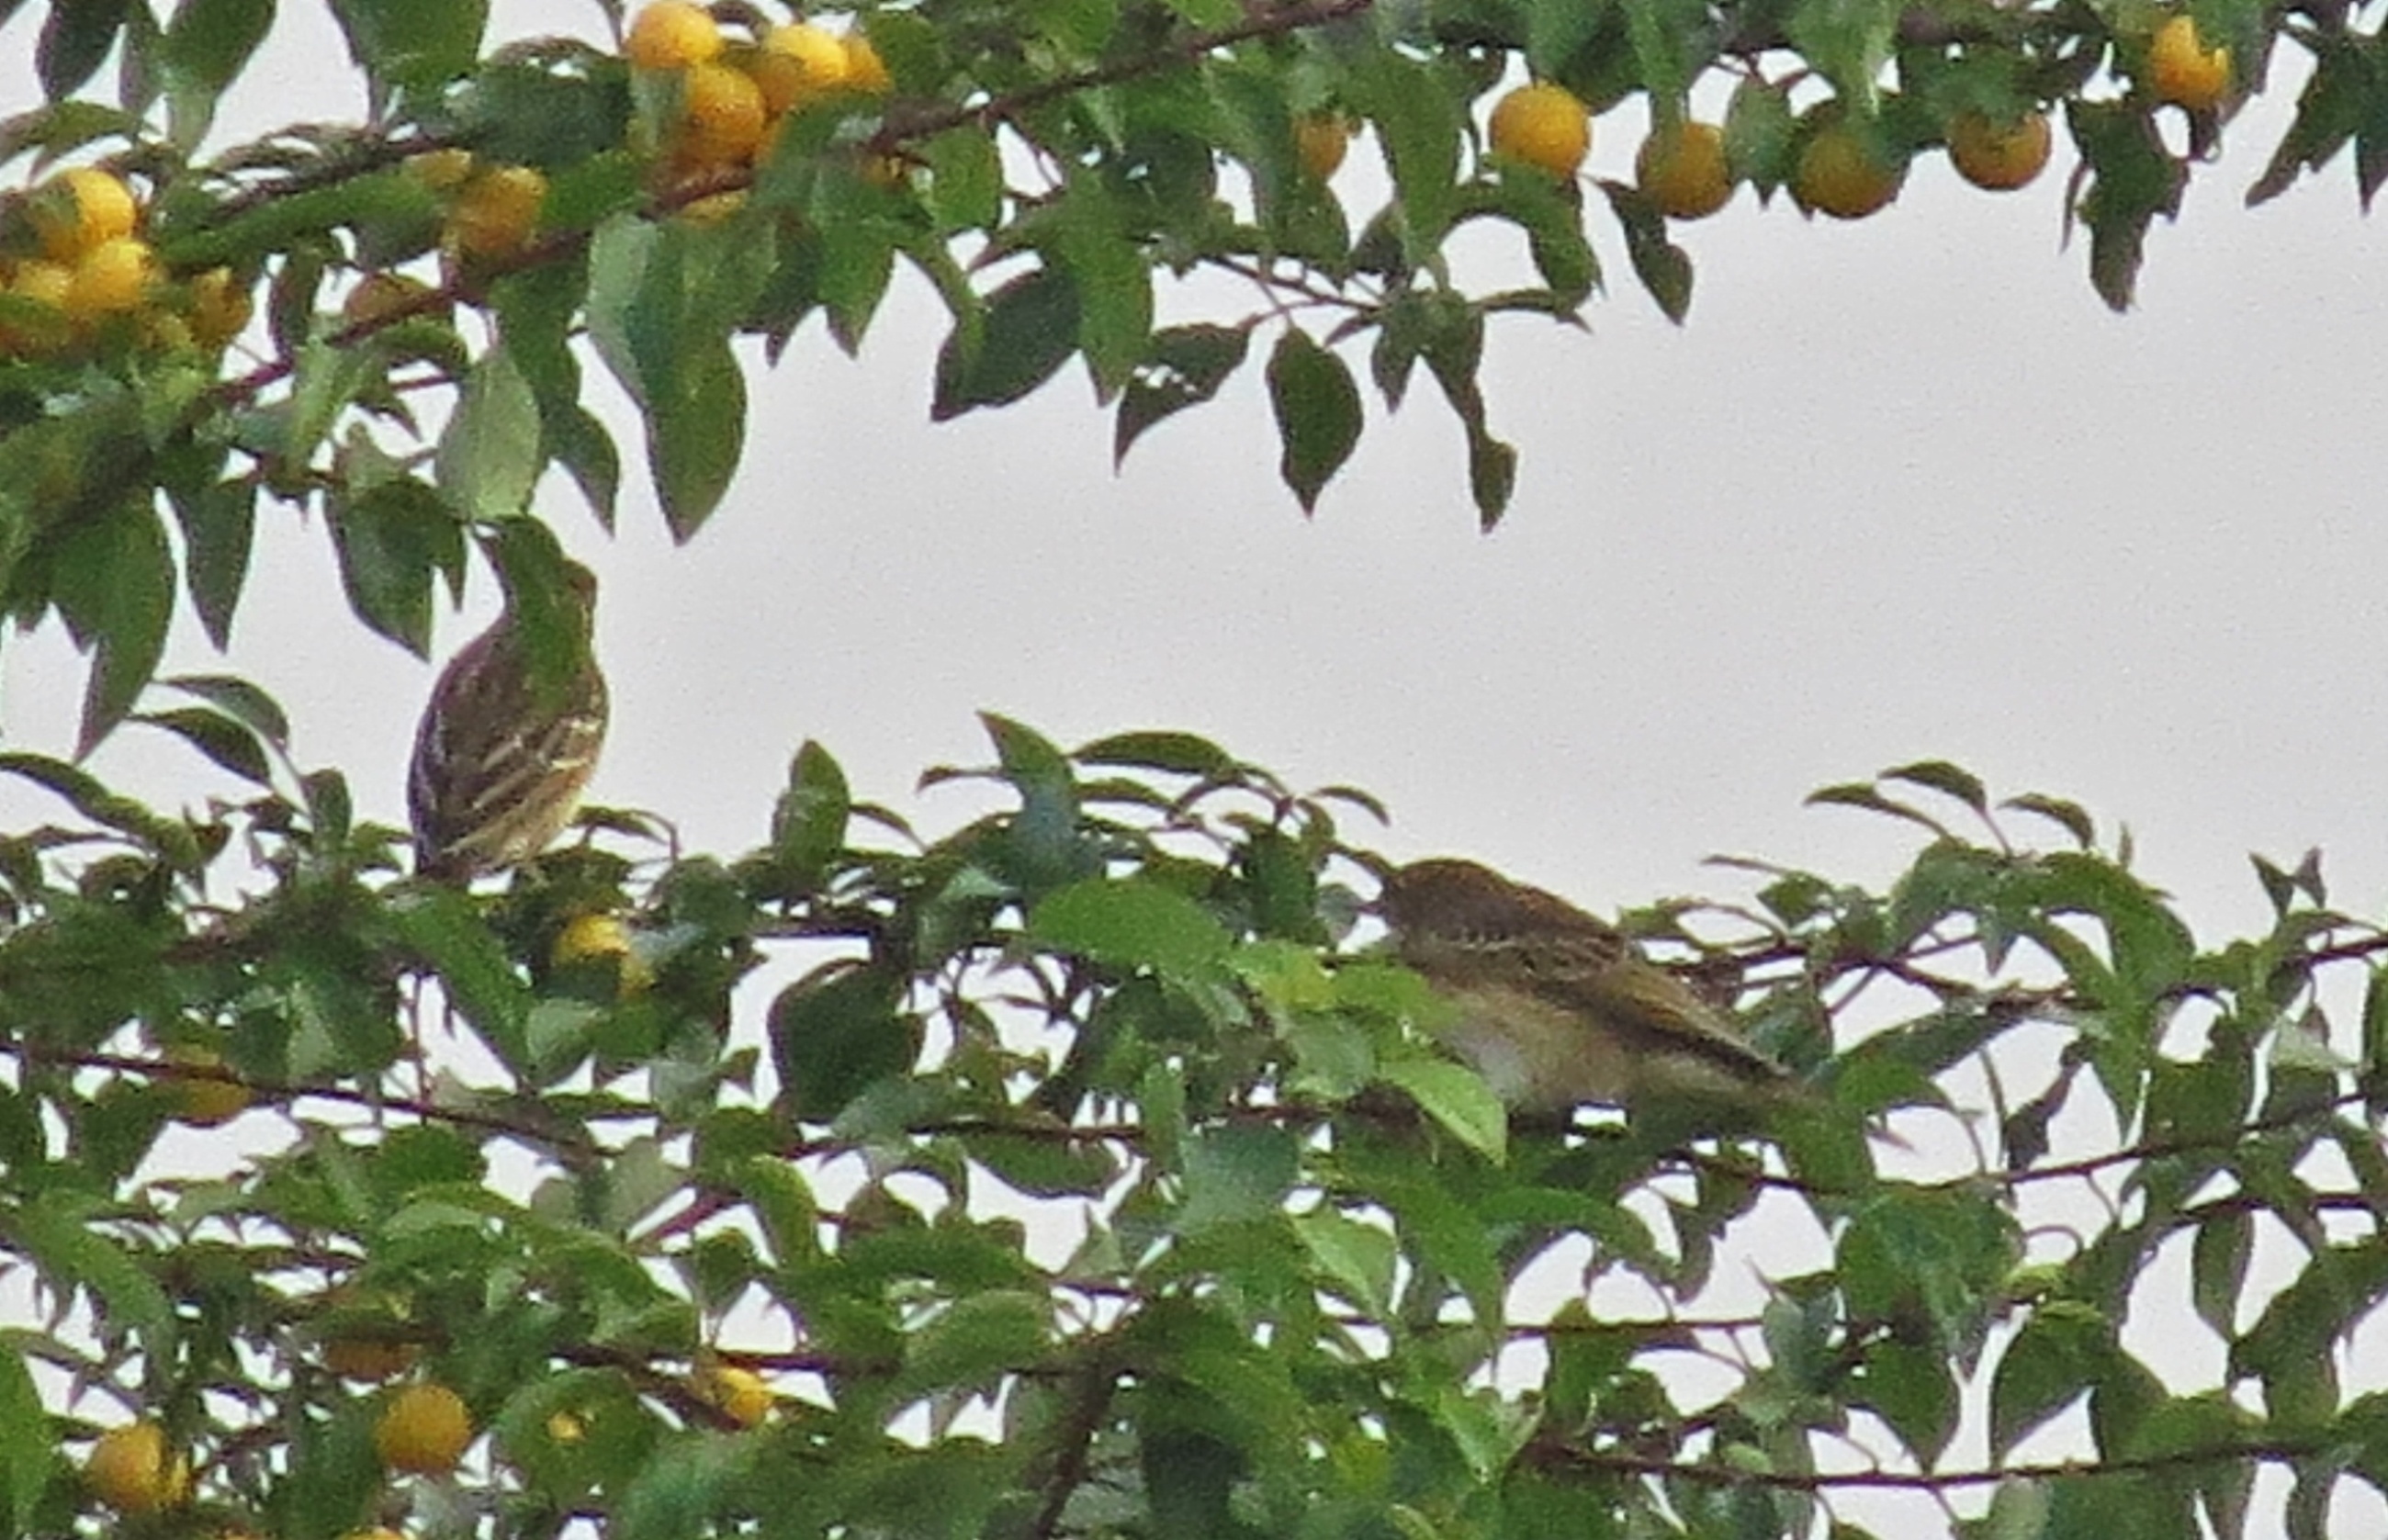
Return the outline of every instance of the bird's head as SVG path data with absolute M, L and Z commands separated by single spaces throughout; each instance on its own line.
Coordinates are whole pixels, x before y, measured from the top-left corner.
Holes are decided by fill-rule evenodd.
M 1373 910 L 1396 935 L 1432 934 L 1454 938 L 1510 936 L 1556 928 L 1564 930 L 1588 923 L 1588 917 L 1555 895 L 1510 880 L 1480 864 L 1460 858 L 1438 857 L 1416 861 L 1383 873 Z

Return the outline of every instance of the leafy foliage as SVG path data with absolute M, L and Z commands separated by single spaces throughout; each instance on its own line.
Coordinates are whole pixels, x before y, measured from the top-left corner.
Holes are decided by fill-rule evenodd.
M 574 40 L 493 41 L 485 0 L 341 0 L 331 7 L 377 106 L 370 127 L 298 126 L 253 144 L 210 147 L 208 128 L 270 32 L 276 8 L 260 0 L 53 5 L 35 44 L 46 103 L 0 123 L 0 165 L 97 160 L 140 196 L 142 262 L 115 247 L 121 293 L 60 266 L 58 183 L 0 200 L 0 604 L 24 625 L 56 614 L 95 656 L 84 743 L 117 726 L 155 669 L 178 585 L 219 642 L 235 624 L 260 503 L 322 507 L 356 612 L 374 629 L 420 650 L 435 584 L 460 581 L 467 549 L 527 517 L 532 487 L 562 469 L 610 524 L 622 473 L 611 429 L 582 404 L 582 371 L 593 358 L 637 405 L 653 486 L 674 536 L 691 538 L 718 508 L 743 448 L 745 336 L 775 356 L 816 312 L 842 347 L 859 348 L 900 265 L 924 277 L 953 319 L 934 375 L 934 416 L 1003 407 L 1078 364 L 1114 421 L 1115 453 L 1257 365 L 1275 410 L 1284 481 L 1308 511 L 1354 452 L 1370 413 L 1353 360 L 1360 351 L 1387 413 L 1423 360 L 1467 433 L 1470 493 L 1487 526 L 1506 511 L 1518 461 L 1478 381 L 1490 320 L 1514 312 L 1579 322 L 1616 247 L 1665 313 L 1684 318 L 1694 269 L 1651 195 L 1610 183 L 1602 198 L 1485 143 L 1491 98 L 1528 70 L 1601 115 L 1636 96 L 1664 127 L 1730 82 L 1725 182 L 1829 209 L 1872 206 L 1870 194 L 1802 191 L 1806 150 L 1852 119 L 1886 175 L 1947 141 L 1951 125 L 2062 114 L 2080 159 L 2066 198 L 2102 295 L 2127 306 L 2153 219 L 2175 214 L 2191 174 L 2284 45 L 2315 60 L 2294 120 L 2251 198 L 2269 197 L 2349 150 L 2367 203 L 2387 172 L 2388 76 L 2359 9 L 2202 0 L 2187 8 L 2219 60 L 2217 101 L 2172 106 L 2150 44 L 2173 13 L 2154 6 L 1748 4 L 1151 0 L 839 6 L 870 59 L 839 90 L 791 86 L 767 15 L 726 6 L 725 64 L 651 69 Z M 1514 231 L 1529 279 L 1494 278 L 1454 244 L 1471 226 Z M 1335 170 L 1353 129 L 1378 151 L 1374 174 Z M 747 76 L 768 85 L 769 117 L 737 117 Z M 1325 125 L 1335 154 L 1314 161 L 1301 137 Z M 114 102 L 92 95 L 113 57 Z
M 0 1492 L 22 1534 L 91 1533 L 69 1452 L 93 1424 L 36 1408 L 59 1388 L 159 1422 L 197 1477 L 171 1533 L 324 1537 L 400 1519 L 428 1534 L 1807 1534 L 1848 1486 L 1998 1491 L 1974 1534 L 2054 1536 L 2120 1502 L 2144 1514 L 2127 1533 L 2243 1532 L 2257 1464 L 2293 1471 L 2303 1534 L 2341 1477 L 2388 1489 L 2382 1390 L 2339 1382 L 2351 1336 L 2387 1296 L 2378 988 L 2348 1023 L 2319 1003 L 2338 973 L 2375 978 L 2388 935 L 2327 907 L 2318 865 L 2261 868 L 2278 909 L 2269 933 L 2205 949 L 2070 805 L 2038 796 L 1994 807 L 1973 776 L 1937 762 L 1831 792 L 1926 831 L 1910 868 L 1883 894 L 1769 866 L 1753 909 L 1672 906 L 1628 916 L 1820 1088 L 1819 1106 L 1762 1138 L 1683 1140 L 1637 1122 L 1515 1120 L 1416 1031 L 1429 997 L 1366 942 L 1348 791 L 1301 794 L 1200 738 L 1132 733 L 1065 752 L 1022 725 L 989 717 L 995 762 L 923 777 L 984 788 L 998 808 L 934 839 L 854 794 L 823 747 L 799 750 L 767 844 L 737 859 L 643 857 L 616 834 L 553 854 L 482 897 L 396 877 L 394 831 L 349 823 L 336 776 L 293 772 L 271 702 L 226 681 L 193 680 L 155 721 L 227 763 L 265 764 L 257 798 L 176 820 L 128 803 L 69 766 L 20 754 L 5 766 L 62 796 L 71 818 L 6 844 L 0 987 L 7 1253 L 40 1281 L 51 1324 L 19 1333 Z M 397 1379 L 452 1388 L 477 1437 L 455 1475 L 386 1477 L 373 1449 Z M 2179 1240 L 2221 1373 L 2203 1385 L 2146 1361 L 2148 1321 L 2181 1331 L 2156 1268 Z M 2039 1432 L 2086 1400 L 2091 1462 L 2030 1458 Z M 1987 1386 L 1989 1467 L 1950 1461 L 1971 1389 Z M 1784 1256 L 1746 1313 L 1718 1258 Z M 2118 1130 L 2101 1153 L 2053 1158 L 2057 1118 Z M 1880 1165 L 1858 1125 L 1887 1117 L 1924 1143 Z M 748 1406 L 714 1392 L 724 1366 L 760 1374 L 775 1398 Z M 2037 853 L 2005 825 L 2046 816 L 2077 846 Z M 1986 820 L 1987 843 L 1949 832 L 1919 790 Z M 190 1143 L 223 1110 L 195 1087 L 240 1089 L 225 1132 Z M 1696 1395 L 1668 1366 L 1689 1351 L 1712 1371 Z M 2251 1269 L 2259 1231 L 2296 1255 Z

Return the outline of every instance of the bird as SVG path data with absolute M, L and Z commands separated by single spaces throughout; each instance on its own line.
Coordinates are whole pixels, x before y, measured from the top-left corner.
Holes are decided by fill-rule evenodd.
M 578 563 L 566 563 L 565 586 L 553 599 L 565 606 L 568 639 L 578 654 L 565 670 L 543 670 L 524 641 L 514 598 L 490 626 L 453 656 L 435 684 L 418 726 L 407 787 L 417 876 L 458 883 L 519 865 L 540 852 L 568 823 L 598 760 L 608 721 L 608 691 L 591 645 L 596 578 Z
M 1709 1107 L 1744 1115 L 1802 1097 L 1806 1085 L 1621 932 L 1556 894 L 1518 882 L 1473 861 L 1434 857 L 1394 868 L 1383 877 L 1375 909 L 1389 928 L 1394 958 L 1421 976 L 1454 1009 L 1447 1021 L 1428 1024 L 1435 1035 L 1474 1067 L 1511 1110 L 1561 1115 L 1587 1103 L 1635 1110 L 1662 1104 Z

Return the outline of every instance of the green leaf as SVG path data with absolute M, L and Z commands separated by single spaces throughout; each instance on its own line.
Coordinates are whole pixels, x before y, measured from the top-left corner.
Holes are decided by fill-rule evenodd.
M 464 536 L 453 511 L 433 488 L 411 477 L 400 477 L 359 489 L 345 481 L 335 486 L 327 502 L 328 523 L 350 608 L 368 626 L 420 657 L 428 657 L 434 579 L 438 573 L 462 569 Z
M 1183 1178 L 1185 1195 L 1175 1220 L 1177 1232 L 1191 1238 L 1219 1228 L 1271 1218 L 1277 1214 L 1299 1172 L 1299 1153 L 1289 1130 L 1268 1126 L 1235 1124 L 1198 1130 L 1186 1140 Z
M 944 1389 L 984 1390 L 1009 1371 L 1037 1367 L 1047 1354 L 1051 1328 L 1051 1305 L 1043 1294 L 999 1290 L 967 1294 L 909 1336 L 896 1394 L 903 1398 Z
M 1133 731 L 1111 736 L 1079 747 L 1071 757 L 1086 765 L 1126 766 L 1209 778 L 1226 778 L 1233 774 L 1238 764 L 1225 750 L 1210 740 L 1192 734 L 1165 731 Z
M 478 61 L 489 0 L 332 0 L 331 7 L 346 35 L 352 58 L 378 82 L 423 87 L 436 86 L 466 73 Z
M 1250 333 L 1247 327 L 1196 323 L 1155 331 L 1148 337 L 1143 358 L 1128 377 L 1118 405 L 1113 445 L 1115 467 L 1123 462 L 1130 448 L 1148 429 L 1178 411 L 1212 399 L 1226 380 L 1240 368 L 1249 353 Z
M 2019 1441 L 2097 1384 L 2114 1338 L 2113 1327 L 2094 1306 L 2063 1299 L 2051 1301 L 2036 1310 L 2002 1354 L 1992 1382 L 1990 1407 L 1993 1458 L 2005 1460 Z
M 90 517 L 61 538 L 54 574 L 54 597 L 77 643 L 94 651 L 78 739 L 77 757 L 87 755 L 124 718 L 151 678 L 163 650 L 173 606 L 174 578 L 172 560 L 159 519 L 146 499 L 133 499 Z
M 1496 1165 L 1506 1160 L 1506 1111 L 1480 1075 L 1466 1067 L 1435 1059 L 1401 1059 L 1383 1065 L 1380 1078 L 1411 1096 L 1428 1114 L 1468 1147 Z
M 15 1352 L 0 1354 L 0 1513 L 6 1513 L 16 1533 L 35 1534 L 33 1517 L 49 1482 L 55 1459 L 56 1437 L 23 1357 Z
M 164 34 L 160 59 L 171 82 L 210 94 L 220 93 L 240 74 L 270 30 L 276 9 L 275 0 L 180 0 Z
M 768 1031 L 787 1107 L 794 1117 L 807 1122 L 829 1122 L 873 1083 L 909 1071 L 921 1050 L 921 1025 L 901 1008 L 902 982 L 883 971 L 845 961 L 825 966 L 781 991 L 768 1012 Z
M 65 1294 L 87 1289 L 99 1306 L 100 1326 L 132 1329 L 149 1338 L 152 1352 L 162 1349 L 173 1329 L 173 1309 L 165 1293 L 133 1256 L 96 1222 L 101 1218 L 95 1201 L 66 1189 L 44 1193 L 19 1207 L 11 1222 L 12 1238 L 30 1256 L 48 1286 Z
M 621 216 L 601 224 L 591 241 L 587 309 L 591 336 L 600 356 L 641 408 L 654 484 L 674 539 L 689 540 L 720 503 L 743 451 L 746 400 L 743 373 L 728 342 L 732 330 L 748 313 L 772 267 L 773 246 L 729 226 L 709 230 L 680 220 L 662 224 Z
M 2176 216 L 2189 176 L 2188 166 L 2166 150 L 2149 105 L 2139 101 L 2095 102 L 2076 99 L 2067 106 L 2068 121 L 2091 180 L 2077 206 L 2077 217 L 2090 229 L 2090 270 L 2093 285 L 2112 309 L 2125 310 L 2131 300 L 2147 230 L 2154 215 Z
M 1004 405 L 1021 399 L 1049 379 L 1078 347 L 1081 318 L 1079 282 L 1067 267 L 1045 266 L 1010 280 L 987 296 L 981 314 L 960 319 L 938 353 L 931 419 L 943 422 L 976 408 Z
M 1126 212 L 1096 177 L 1072 178 L 1055 234 L 1055 251 L 1073 277 L 1077 304 L 1075 340 L 1095 380 L 1099 403 L 1109 404 L 1144 361 L 1152 335 L 1153 307 L 1152 275 L 1144 252 L 1130 232 Z
M 388 913 L 399 935 L 432 966 L 454 1008 L 501 1060 L 518 1073 L 527 1072 L 530 1060 L 526 1032 L 533 1001 L 529 989 L 468 896 L 453 889 L 425 887 L 392 902 Z
M 195 707 L 136 714 L 131 719 L 177 735 L 217 765 L 260 787 L 271 786 L 271 763 L 257 736 L 247 726 L 219 713 Z
M 988 129 L 973 125 L 947 131 L 930 139 L 920 149 L 931 170 L 925 200 L 941 234 L 952 234 L 966 230 L 993 228 L 1001 218 L 1001 169 L 996 141 Z
M 1435 251 L 1456 214 L 1460 139 L 1465 125 L 1454 81 L 1431 65 L 1413 60 L 1389 48 L 1371 52 L 1345 81 L 1348 104 L 1372 122 L 1388 158 L 1400 209 L 1405 221 L 1404 242 L 1414 256 Z
M 187 495 L 170 486 L 170 499 L 182 532 L 185 555 L 185 580 L 191 601 L 210 640 L 221 651 L 230 647 L 232 623 L 248 573 L 253 541 L 257 486 L 252 479 L 244 477 L 214 481 Z
M 1877 99 L 1877 83 L 1889 58 L 1901 6 L 1899 0 L 1793 0 L 1783 24 L 1793 46 L 1833 84 L 1836 95 L 1862 115 L 1872 115 Z
M 1124 968 L 1149 967 L 1165 978 L 1188 982 L 1213 981 L 1223 974 L 1231 945 L 1227 931 L 1207 909 L 1177 890 L 1141 877 L 1111 878 L 1096 877 L 1056 890 L 1035 904 L 1026 927 L 1029 939 L 1039 945 Z
M 1267 367 L 1267 380 L 1282 447 L 1280 473 L 1307 513 L 1313 511 L 1326 485 L 1349 459 L 1361 435 L 1362 415 L 1359 393 L 1348 369 L 1337 355 L 1320 347 L 1302 329 L 1289 327 L 1279 340 Z
M 2193 1241 L 2191 1256 L 2191 1296 L 2199 1316 L 2227 1341 L 2237 1335 L 2237 1318 L 2253 1249 L 2254 1216 L 2243 1209 L 2231 1208 L 2212 1215 L 2200 1225 Z
M 1988 800 L 1984 785 L 1978 777 L 1950 762 L 1934 760 L 1916 762 L 1879 772 L 1878 779 L 1902 781 L 1937 791 L 1963 803 L 1976 813 L 1988 817 Z
M 34 59 L 37 76 L 46 96 L 53 101 L 70 95 L 89 81 L 112 48 L 128 15 L 129 0 L 72 0 L 52 5 L 38 39 Z
M 1292 1229 L 1330 1287 L 1343 1293 L 1353 1304 L 1373 1318 L 1381 1319 L 1390 1314 L 1400 1251 L 1392 1235 L 1378 1226 L 1361 1223 L 1329 1208 L 1293 1218 Z
M 791 763 L 788 784 L 774 807 L 770 843 L 780 877 L 802 889 L 818 883 L 837 853 L 845 848 L 853 801 L 845 773 L 833 756 L 816 741 L 807 739 Z
M 1926 1469 L 1935 1464 L 1957 1429 L 1960 1408 L 1957 1384 L 1945 1356 L 1937 1351 L 1888 1340 L 1872 1343 L 1866 1349 L 1862 1372 L 1851 1399 L 1875 1411 Z
M 435 463 L 435 483 L 463 518 L 489 524 L 525 514 L 541 465 L 540 410 L 530 386 L 507 349 L 501 345 L 487 351 L 473 368 L 439 440 Z

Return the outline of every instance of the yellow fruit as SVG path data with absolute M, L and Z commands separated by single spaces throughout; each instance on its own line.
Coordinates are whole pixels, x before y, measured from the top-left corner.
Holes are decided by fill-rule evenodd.
M 1492 151 L 1537 167 L 1555 176 L 1572 177 L 1587 156 L 1591 142 L 1591 119 L 1583 103 L 1566 88 L 1551 82 L 1534 82 L 1511 90 L 1495 106 L 1490 118 L 1490 141 Z
M 1303 170 L 1314 180 L 1324 182 L 1331 178 L 1344 161 L 1353 133 L 1352 122 L 1340 113 L 1321 112 L 1303 115 L 1296 120 L 1294 129 L 1297 155 Z
M 2159 99 L 2194 111 L 2211 109 L 2222 101 L 2230 81 L 2230 54 L 2227 46 L 2206 47 L 2191 17 L 2178 14 L 2165 21 L 2152 38 L 2148 54 L 2148 82 Z
M 84 1479 L 91 1491 L 106 1505 L 126 1515 L 147 1515 L 184 1504 L 191 1494 L 188 1462 L 170 1450 L 164 1431 L 157 1423 L 144 1420 L 109 1430 L 97 1439 L 85 1463 Z
M 138 205 L 126 183 L 109 172 L 92 168 L 78 168 L 62 172 L 35 196 L 30 212 L 44 251 L 53 260 L 69 264 L 107 242 L 130 237 L 138 224 Z
M 446 243 L 467 258 L 499 259 L 519 251 L 534 231 L 549 187 L 545 176 L 530 167 L 510 166 L 490 169 L 473 178 L 459 193 L 447 219 Z
M 719 53 L 723 43 L 718 25 L 705 6 L 683 0 L 657 0 L 637 13 L 625 38 L 624 56 L 634 67 L 667 70 L 710 60 Z
M 250 293 L 228 268 L 215 268 L 197 275 L 190 283 L 190 324 L 194 336 L 204 346 L 220 348 L 246 329 L 254 310 Z
M 410 156 L 403 163 L 404 173 L 420 186 L 434 192 L 449 192 L 463 184 L 472 173 L 476 165 L 471 152 L 464 148 L 451 147 Z
M 2027 112 L 2008 125 L 2000 123 L 1982 114 L 1968 112 L 1952 119 L 1946 134 L 1950 163 L 1967 182 L 1987 190 L 2001 191 L 2019 189 L 2033 181 L 2048 164 L 2053 138 L 2048 118 L 2038 112 Z
M 559 968 L 610 958 L 616 960 L 618 984 L 624 994 L 636 994 L 653 984 L 653 967 L 638 954 L 630 931 L 623 920 L 607 913 L 578 915 L 566 924 L 551 949 L 551 964 Z M 705 223 L 728 217 L 735 207 L 717 212 L 705 207 L 733 197 L 743 206 L 746 194 L 740 192 L 700 200 L 688 206 L 682 212 Z
M 757 1426 L 768 1416 L 776 1398 L 761 1376 L 743 1368 L 715 1365 L 699 1370 L 691 1385 L 699 1398 L 720 1411 L 743 1429 Z
M 383 1463 L 391 1470 L 418 1474 L 440 1474 L 454 1469 L 475 1434 L 469 1410 L 455 1392 L 435 1382 L 411 1384 L 395 1395 L 375 1427 L 373 1442 Z
M 799 109 L 841 89 L 847 82 L 850 59 L 844 41 L 838 35 L 813 24 L 800 23 L 775 27 L 766 37 L 749 67 L 768 114 L 775 116 Z
M 683 122 L 675 147 L 680 160 L 701 166 L 718 166 L 749 160 L 762 143 L 768 119 L 762 90 L 750 76 L 727 65 L 705 63 L 690 67 L 683 79 Z
M 578 1415 L 569 1410 L 560 1410 L 551 1415 L 546 1423 L 546 1430 L 551 1439 L 559 1444 L 565 1445 L 579 1444 L 586 1436 L 586 1424 Z
M 1835 120 L 1816 131 L 1801 152 L 1790 186 L 1801 208 L 1846 220 L 1859 219 L 1876 212 L 1895 199 L 1903 185 L 1906 167 L 1886 158 L 1863 133 L 1847 121 Z
M 175 1116 L 182 1121 L 203 1127 L 216 1127 L 243 1112 L 252 1104 L 252 1094 L 248 1087 L 235 1081 L 197 1078 L 178 1078 L 174 1083 Z M 224 1061 L 211 1049 L 195 1045 L 175 1045 L 166 1049 L 164 1057 L 171 1063 L 194 1068 L 221 1069 Z
M 367 273 L 349 294 L 342 307 L 342 318 L 350 324 L 365 325 L 387 321 L 417 303 L 432 291 L 429 284 L 410 275 L 382 271 Z
M 63 311 L 66 294 L 71 280 L 71 269 L 65 264 L 36 259 L 20 262 L 8 290 L 18 297 Z
M 1719 211 L 1733 196 L 1734 182 L 1721 129 L 1712 124 L 1685 120 L 1658 127 L 1645 140 L 1635 157 L 1636 183 L 1669 218 L 1684 221 L 1702 219 Z
M 734 189 L 699 197 L 680 207 L 679 211 L 681 217 L 692 224 L 708 227 L 725 222 L 745 208 L 751 199 L 747 189 Z
M 891 91 L 893 84 L 892 77 L 877 50 L 865 34 L 857 31 L 845 34 L 843 44 L 846 57 L 845 83 L 848 88 L 867 95 L 880 95 Z
M 70 319 L 83 322 L 139 309 L 155 276 L 154 256 L 146 243 L 127 235 L 104 241 L 87 250 L 75 261 L 60 306 Z

